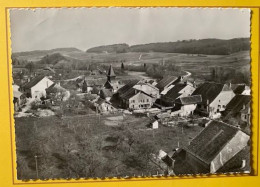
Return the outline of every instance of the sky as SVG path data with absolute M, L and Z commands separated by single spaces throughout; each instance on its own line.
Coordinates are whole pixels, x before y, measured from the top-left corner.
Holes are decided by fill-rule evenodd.
M 228 39 L 242 37 L 250 37 L 250 9 L 234 9 L 184 8 L 76 8 L 51 8 L 47 9 L 14 9 L 10 10 L 12 52 L 16 52 L 38 50 L 44 50 L 67 47 L 74 47 L 83 50 L 102 45 L 106 45 L 122 43 L 126 43 L 130 45 L 160 42 L 173 42 L 178 40 L 211 38 Z

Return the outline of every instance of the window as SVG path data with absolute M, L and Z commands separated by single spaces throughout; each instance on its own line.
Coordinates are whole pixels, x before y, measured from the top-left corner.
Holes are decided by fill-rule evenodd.
M 149 99 L 147 99 L 147 102 L 149 102 Z
M 135 100 L 132 100 L 133 103 L 135 103 Z

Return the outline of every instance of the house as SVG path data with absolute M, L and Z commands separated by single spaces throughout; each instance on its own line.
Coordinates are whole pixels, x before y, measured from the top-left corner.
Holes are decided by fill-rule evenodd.
M 46 93 L 46 96 L 52 100 L 53 101 L 63 101 L 69 98 L 70 93 L 64 88 L 59 84 L 61 83 L 53 83 L 51 86 L 45 89 Z
M 99 98 L 98 99 L 94 104 L 94 105 L 99 112 L 104 113 L 109 112 L 116 111 L 116 107 L 115 109 L 110 102 L 105 100 L 106 99 Z
M 130 80 L 130 81 L 118 90 L 116 94 L 120 102 L 120 106 L 124 108 L 127 108 L 135 110 L 140 109 L 146 109 L 151 108 L 154 102 L 158 96 L 158 92 L 159 90 L 155 87 L 149 84 L 150 83 L 145 83 L 141 81 L 137 80 Z
M 29 82 L 25 84 L 21 87 L 21 89 L 26 95 L 26 97 L 36 98 L 40 99 L 41 97 L 45 97 L 46 95 L 46 91 L 45 89 L 51 86 L 54 82 L 47 77 L 48 76 L 43 75 L 39 75 L 34 78 Z
M 178 81 L 179 81 L 180 78 L 173 76 L 167 76 L 165 77 L 156 84 L 156 87 L 159 89 L 160 93 L 166 89 L 171 85 Z
M 105 88 L 101 89 L 99 94 L 101 98 L 106 100 L 107 101 L 108 101 L 112 98 L 113 94 L 113 93 L 110 89 L 106 89 Z
M 140 81 L 135 85 L 132 87 L 135 89 L 141 91 L 151 96 L 155 99 L 159 98 L 160 95 L 159 90 L 159 89 L 151 84 L 144 81 Z
M 197 107 L 197 105 L 201 103 L 202 101 L 201 95 L 194 95 L 192 96 L 182 97 L 178 98 L 175 102 L 175 105 L 172 111 L 171 115 L 186 116 L 193 115 L 194 112 Z
M 102 78 L 92 79 L 88 79 L 85 77 L 83 78 L 78 79 L 76 84 L 78 91 L 82 91 L 84 93 L 89 93 L 98 94 L 99 92 L 102 88 L 106 81 L 107 80 Z
M 227 105 L 225 111 L 222 112 L 222 114 L 224 117 L 224 119 L 237 118 L 242 121 L 247 122 L 245 123 L 250 124 L 250 116 L 251 118 L 250 112 L 250 108 L 251 96 L 247 95 L 236 95 Z
M 155 99 L 151 96 L 140 90 L 134 89 L 135 88 L 131 88 L 125 92 L 124 93 L 120 95 L 121 101 L 121 106 L 124 108 L 128 108 L 133 110 L 142 109 L 146 109 L 151 108 Z
M 26 102 L 26 98 L 24 94 L 21 92 L 15 89 L 14 91 L 13 89 L 13 96 L 14 110 L 17 111 L 19 110 L 21 105 L 22 105 Z
M 231 87 L 235 94 L 238 95 L 250 95 L 251 89 L 250 91 L 250 87 L 244 84 L 232 84 Z
M 160 104 L 166 107 L 172 106 L 173 108 L 176 99 L 183 97 L 185 97 L 189 96 L 194 92 L 195 88 L 193 85 L 187 82 L 183 82 L 185 83 L 178 83 L 174 85 L 171 85 L 167 91 L 168 92 L 164 92 L 164 90 L 161 94 Z
M 231 100 L 235 95 L 233 91 L 229 85 L 211 82 L 205 82 L 197 88 L 196 89 L 192 94 L 193 95 L 201 95 L 202 99 L 202 100 L 201 104 L 198 104 L 198 106 L 196 110 L 200 115 L 207 116 L 211 118 L 214 118 L 219 116 L 221 112 L 225 110 L 226 106 Z
M 249 136 L 240 130 L 240 129 L 225 123 L 212 120 L 207 126 L 199 135 L 192 140 L 187 148 L 183 149 L 176 154 L 171 157 L 175 164 L 170 166 L 173 170 L 176 175 L 185 174 L 198 174 L 217 173 L 220 171 L 225 172 L 224 168 L 228 169 L 228 165 L 232 161 L 236 160 L 237 165 L 233 165 L 233 167 L 241 168 L 242 163 L 245 158 L 240 154 L 248 147 Z

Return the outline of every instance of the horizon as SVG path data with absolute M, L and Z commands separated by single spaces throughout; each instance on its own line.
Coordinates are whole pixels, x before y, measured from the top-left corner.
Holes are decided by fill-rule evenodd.
M 12 50 L 12 53 L 22 53 L 26 52 L 41 51 L 45 51 L 59 49 L 68 49 L 70 48 L 79 50 L 83 52 L 88 52 L 86 51 L 92 48 L 104 46 L 117 45 L 122 44 L 126 44 L 130 46 L 129 47 L 141 45 L 143 45 L 159 43 L 170 43 L 181 42 L 182 40 L 179 41 L 175 41 L 161 42 L 145 43 L 140 44 L 136 44 L 130 45 L 127 43 L 117 43 L 104 45 L 94 46 L 84 50 L 77 48 L 78 47 L 68 46 L 61 47 L 46 49 L 42 49 L 26 51 L 19 51 L 13 52 Z M 237 38 L 224 39 L 218 38 L 210 38 L 194 39 L 186 39 L 186 41 L 193 40 L 199 41 L 200 40 L 214 39 L 219 40 L 224 40 L 241 39 L 245 39 L 249 38 L 250 40 L 250 37 L 237 37 L 239 38 L 235 37 Z
M 47 50 L 59 48 L 68 48 L 68 46 L 85 51 L 92 47 L 125 43 L 131 46 L 152 43 L 175 42 L 179 40 L 200 39 L 209 39 L 213 38 L 226 40 L 236 38 L 246 38 L 250 37 L 250 9 L 237 9 L 195 8 L 192 9 L 184 8 L 124 8 L 112 7 L 114 8 L 64 8 L 42 9 L 10 9 L 12 52 L 20 52 L 40 50 Z

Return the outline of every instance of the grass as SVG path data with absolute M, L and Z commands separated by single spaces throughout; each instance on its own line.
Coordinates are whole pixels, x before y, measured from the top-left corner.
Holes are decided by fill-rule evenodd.
M 35 159 L 35 155 L 39 156 L 38 160 L 39 178 L 66 178 L 70 177 L 75 178 L 80 177 L 103 176 L 133 175 L 158 170 L 154 165 L 149 165 L 143 168 L 141 167 L 146 161 L 139 156 L 134 156 L 140 152 L 139 145 L 149 146 L 148 142 L 152 143 L 153 153 L 157 154 L 160 149 L 168 152 L 177 147 L 179 140 L 179 145 L 183 147 L 187 146 L 190 140 L 196 136 L 203 128 L 198 126 L 189 128 L 173 127 L 160 126 L 159 129 L 152 130 L 145 127 L 151 120 L 146 117 L 137 117 L 133 115 L 126 115 L 123 120 L 114 118 L 117 114 L 114 115 L 101 115 L 100 117 L 96 115 L 67 117 L 61 119 L 55 116 L 40 118 L 29 117 L 25 118 L 16 118 L 15 124 L 18 171 L 18 178 L 23 179 L 31 179 L 36 177 Z M 133 163 L 137 164 L 140 162 L 141 166 L 129 166 L 129 159 L 142 159 Z M 118 126 L 110 126 L 105 123 L 108 119 L 111 120 L 116 119 Z M 128 144 L 131 138 L 134 142 L 131 146 L 131 152 Z M 89 167 L 94 167 L 95 163 L 97 169 L 93 173 Z M 88 159 L 98 159 L 93 163 Z M 103 149 L 105 145 L 107 149 Z

